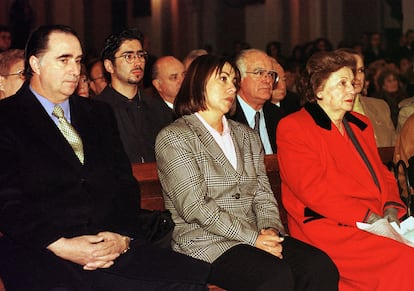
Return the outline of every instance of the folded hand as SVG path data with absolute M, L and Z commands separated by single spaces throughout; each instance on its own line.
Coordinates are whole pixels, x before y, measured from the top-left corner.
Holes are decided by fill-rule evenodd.
M 281 260 L 283 257 L 282 252 L 283 248 L 281 243 L 282 243 L 284 239 L 278 236 L 274 230 L 270 229 L 266 230 L 261 230 L 261 232 L 258 237 L 256 241 L 255 246 L 256 247 L 272 254 L 280 258 Z
M 119 256 L 126 247 L 125 241 L 121 235 L 115 233 L 103 232 L 96 235 L 86 235 L 70 238 L 61 238 L 46 247 L 56 255 L 62 258 L 84 266 L 84 270 L 94 270 L 100 268 L 108 268 L 114 264 L 114 260 L 119 257 Z
M 384 218 L 386 218 L 390 223 L 392 222 L 396 222 L 398 226 L 399 224 L 400 226 L 400 222 L 398 218 L 398 209 L 394 208 L 388 208 L 388 209 L 384 211 Z

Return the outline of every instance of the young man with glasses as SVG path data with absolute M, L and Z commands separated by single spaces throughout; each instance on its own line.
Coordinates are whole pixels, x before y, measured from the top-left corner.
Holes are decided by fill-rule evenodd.
M 22 85 L 25 79 L 24 74 L 24 50 L 12 49 L 7 51 L 0 53 L 0 99 L 6 98 L 11 96 L 15 94 Z
M 136 163 L 152 162 L 155 161 L 154 151 L 155 139 L 157 133 L 154 124 L 158 122 L 156 118 L 151 112 L 149 104 L 149 97 L 142 94 L 139 88 L 139 84 L 143 79 L 146 62 L 147 53 L 143 49 L 143 37 L 142 33 L 135 29 L 125 29 L 119 33 L 110 35 L 105 41 L 101 54 L 105 70 L 111 75 L 111 82 L 95 99 L 106 102 L 111 105 L 115 113 L 122 142 L 131 162 Z
M 248 49 L 241 52 L 236 58 L 236 62 L 241 74 L 241 81 L 236 102 L 236 110 L 230 114 L 229 118 L 248 125 L 259 133 L 266 154 L 276 153 L 276 129 L 274 124 L 270 121 L 272 117 L 267 108 L 274 106 L 269 102 L 273 89 L 279 80 L 279 76 L 275 70 L 270 57 L 263 51 L 255 49 Z

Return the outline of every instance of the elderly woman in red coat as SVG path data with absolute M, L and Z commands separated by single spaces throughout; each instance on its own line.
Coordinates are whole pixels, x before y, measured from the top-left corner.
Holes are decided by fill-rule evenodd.
M 288 213 L 289 230 L 293 236 L 325 251 L 334 261 L 340 272 L 339 290 L 414 290 L 412 271 L 414 267 L 414 249 L 399 242 L 363 231 L 356 227 L 356 222 L 372 223 L 381 218 L 386 218 L 390 221 L 398 221 L 406 212 L 405 206 L 400 199 L 395 179 L 382 163 L 377 150 L 372 126 L 367 117 L 351 111 L 355 94 L 353 86 L 355 61 L 353 57 L 344 52 L 334 51 L 314 54 L 309 60 L 300 86 L 303 99 L 306 103 L 303 109 L 284 118 L 279 124 L 277 131 L 278 155 L 282 181 L 282 201 Z

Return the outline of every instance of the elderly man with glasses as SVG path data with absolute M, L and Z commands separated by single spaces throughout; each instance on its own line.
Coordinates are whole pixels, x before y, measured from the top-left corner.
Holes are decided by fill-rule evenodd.
M 248 49 L 243 51 L 236 57 L 236 62 L 241 74 L 241 80 L 240 87 L 235 105 L 235 110 L 231 111 L 228 117 L 237 121 L 248 125 L 259 133 L 266 154 L 276 153 L 276 125 L 271 121 L 272 117 L 268 109 L 274 106 L 269 101 L 271 97 L 273 89 L 279 81 L 279 77 L 274 67 L 270 57 L 263 51 L 255 49 Z
M 17 49 L 13 49 L 0 53 L 0 99 L 6 98 L 14 95 L 24 82 L 25 79 L 24 74 L 24 51 Z
M 157 117 L 153 115 L 149 103 L 152 101 L 140 91 L 139 85 L 144 76 L 147 54 L 143 49 L 143 37 L 142 33 L 134 29 L 125 29 L 119 33 L 110 35 L 105 41 L 101 54 L 105 70 L 111 75 L 111 83 L 94 99 L 106 102 L 111 105 L 115 113 L 121 138 L 124 148 L 128 155 L 130 162 L 135 163 L 154 162 L 155 158 L 154 150 L 155 142 Z

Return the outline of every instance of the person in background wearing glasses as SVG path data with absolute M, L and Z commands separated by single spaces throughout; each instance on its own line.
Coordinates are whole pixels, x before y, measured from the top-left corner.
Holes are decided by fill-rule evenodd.
M 90 97 L 90 93 L 89 80 L 87 75 L 86 68 L 84 64 L 81 65 L 81 70 L 76 91 L 75 91 L 78 95 L 83 97 L 88 98 Z
M 15 94 L 22 85 L 25 79 L 24 74 L 24 51 L 17 49 L 12 49 L 7 51 L 0 53 L 0 99 L 6 98 L 11 96 Z
M 118 33 L 112 34 L 105 40 L 101 55 L 105 70 L 110 74 L 111 78 L 110 84 L 94 99 L 103 101 L 111 105 L 115 113 L 122 141 L 131 163 L 138 163 L 151 162 L 155 161 L 155 155 L 154 151 L 157 123 L 158 121 L 152 112 L 149 104 L 150 98 L 141 92 L 139 88 L 139 84 L 143 78 L 147 54 L 143 49 L 143 34 L 139 31 L 135 29 L 126 29 Z
M 89 85 L 91 93 L 91 97 L 95 96 L 101 93 L 105 88 L 108 84 L 102 60 L 99 58 L 94 58 L 89 61 L 86 65 L 87 77 L 88 75 L 89 81 Z
M 275 125 L 272 121 L 272 116 L 268 113 L 273 110 L 267 107 L 273 107 L 269 100 L 270 100 L 273 88 L 278 83 L 279 77 L 274 68 L 271 58 L 263 51 L 255 49 L 242 50 L 236 58 L 236 63 L 241 74 L 241 78 L 240 89 L 235 104 L 235 108 L 229 112 L 228 117 L 234 120 L 248 125 L 259 133 L 264 149 L 266 154 L 276 153 L 276 129 Z

